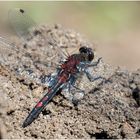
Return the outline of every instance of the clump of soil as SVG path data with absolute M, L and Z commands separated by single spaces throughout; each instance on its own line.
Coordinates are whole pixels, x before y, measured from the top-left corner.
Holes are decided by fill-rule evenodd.
M 54 66 L 52 63 L 57 61 L 61 58 L 57 53 L 56 47 L 75 49 L 85 45 L 94 48 L 94 45 L 88 41 L 82 36 L 74 31 L 66 29 L 58 25 L 51 26 L 43 25 L 39 29 L 34 31 L 31 38 L 28 39 L 28 43 L 23 44 L 17 39 L 15 39 L 16 49 L 12 51 L 3 51 L 1 56 L 0 79 L 0 138 L 66 138 L 95 138 L 99 139 L 104 138 L 104 139 L 111 138 L 140 138 L 140 70 L 133 72 L 126 71 L 119 68 L 113 68 L 104 62 L 103 61 L 95 68 L 91 70 L 94 75 L 102 75 L 106 80 L 101 80 L 91 83 L 84 77 L 82 81 L 81 88 L 85 88 L 86 92 L 83 100 L 76 106 L 70 102 L 60 93 L 54 98 L 36 120 L 29 126 L 25 128 L 22 128 L 22 124 L 24 120 L 37 101 L 42 97 L 46 89 L 46 85 L 42 84 L 38 79 L 43 74 L 47 74 L 54 71 Z M 94 62 L 98 59 L 96 54 Z M 49 68 L 50 62 L 52 67 Z M 26 69 L 24 73 L 22 69 Z M 28 78 L 29 74 L 32 78 Z M 52 55 L 56 57 L 51 58 Z M 50 46 L 50 49 L 46 48 Z

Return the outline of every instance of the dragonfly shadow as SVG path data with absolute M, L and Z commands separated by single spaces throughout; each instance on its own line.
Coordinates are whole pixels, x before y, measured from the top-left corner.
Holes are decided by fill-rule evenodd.
M 110 77 L 106 79 L 106 78 L 101 81 L 101 82 L 97 84 L 95 88 L 89 91 L 89 93 L 93 93 L 100 90 L 104 85 L 108 83 L 112 83 L 111 77 L 113 76 L 110 76 Z

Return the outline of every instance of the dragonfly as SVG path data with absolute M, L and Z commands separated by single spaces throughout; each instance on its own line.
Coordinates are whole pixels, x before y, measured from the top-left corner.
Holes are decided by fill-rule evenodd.
M 39 115 L 44 109 L 47 105 L 57 93 L 57 92 L 61 90 L 67 99 L 68 98 L 72 103 L 77 104 L 84 97 L 85 91 L 77 86 L 76 82 L 81 76 L 86 75 L 90 82 L 95 82 L 93 81 L 104 78 L 100 76 L 93 76 L 90 72 L 89 68 L 96 67 L 100 62 L 102 58 L 98 58 L 98 61 L 93 62 L 95 56 L 93 49 L 86 45 L 80 46 L 78 49 L 80 50 L 76 53 L 71 53 L 73 54 L 68 53 L 67 47 L 63 47 L 62 45 L 58 45 L 58 42 L 51 36 L 42 36 L 39 28 L 35 21 L 22 9 L 17 9 L 10 10 L 8 15 L 10 24 L 17 34 L 22 40 L 24 44 L 24 49 L 16 46 L 5 38 L 0 36 L 0 45 L 2 49 L 9 49 L 11 53 L 11 51 L 15 51 L 15 55 L 8 55 L 8 58 L 4 56 L 0 59 L 1 64 L 5 63 L 10 66 L 12 62 L 7 59 L 12 57 L 16 57 L 17 62 L 13 62 L 14 70 L 19 74 L 23 74 L 22 69 L 26 69 L 26 74 L 30 76 L 39 83 L 47 85 L 48 88 L 44 95 L 33 108 L 24 121 L 22 125 L 23 128 L 31 124 L 34 120 L 38 118 Z M 43 44 L 45 49 L 42 49 L 42 56 L 46 59 L 48 63 L 43 61 L 38 58 L 34 58 L 32 55 L 32 50 L 34 49 L 34 45 L 30 44 L 31 40 L 39 34 L 40 44 L 42 39 L 46 42 Z M 38 76 L 33 76 L 34 72 L 28 68 L 31 64 L 29 63 L 33 63 L 36 67 L 38 64 L 42 64 L 46 69 L 50 69 L 52 67 L 56 70 L 49 74 L 42 74 Z M 58 63 L 54 65 L 53 59 L 54 61 L 56 57 L 58 59 Z M 20 52 L 20 58 L 18 55 Z

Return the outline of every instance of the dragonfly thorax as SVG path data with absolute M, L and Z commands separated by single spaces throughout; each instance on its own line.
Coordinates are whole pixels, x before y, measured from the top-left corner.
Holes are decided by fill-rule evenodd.
M 94 58 L 94 53 L 92 49 L 85 46 L 84 46 L 80 48 L 79 51 L 81 55 L 81 57 L 84 57 L 84 61 L 92 61 Z
M 69 73 L 73 73 L 72 74 L 77 72 L 77 66 L 80 62 L 79 58 L 79 54 L 74 54 L 70 56 L 69 56 L 66 62 L 61 65 L 61 68 L 65 71 Z

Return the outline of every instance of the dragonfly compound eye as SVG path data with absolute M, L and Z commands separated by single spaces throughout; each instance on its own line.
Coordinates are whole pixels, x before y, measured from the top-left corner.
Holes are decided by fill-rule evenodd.
M 79 51 L 81 53 L 87 53 L 87 50 L 88 48 L 84 46 L 80 48 Z
M 92 50 L 90 47 L 91 50 L 89 50 L 88 55 L 88 60 L 91 61 L 94 59 L 94 54 Z
M 87 54 L 89 62 L 90 60 L 91 62 L 94 58 L 94 54 L 92 49 L 84 46 L 80 48 L 79 51 L 80 53 L 84 53 Z

